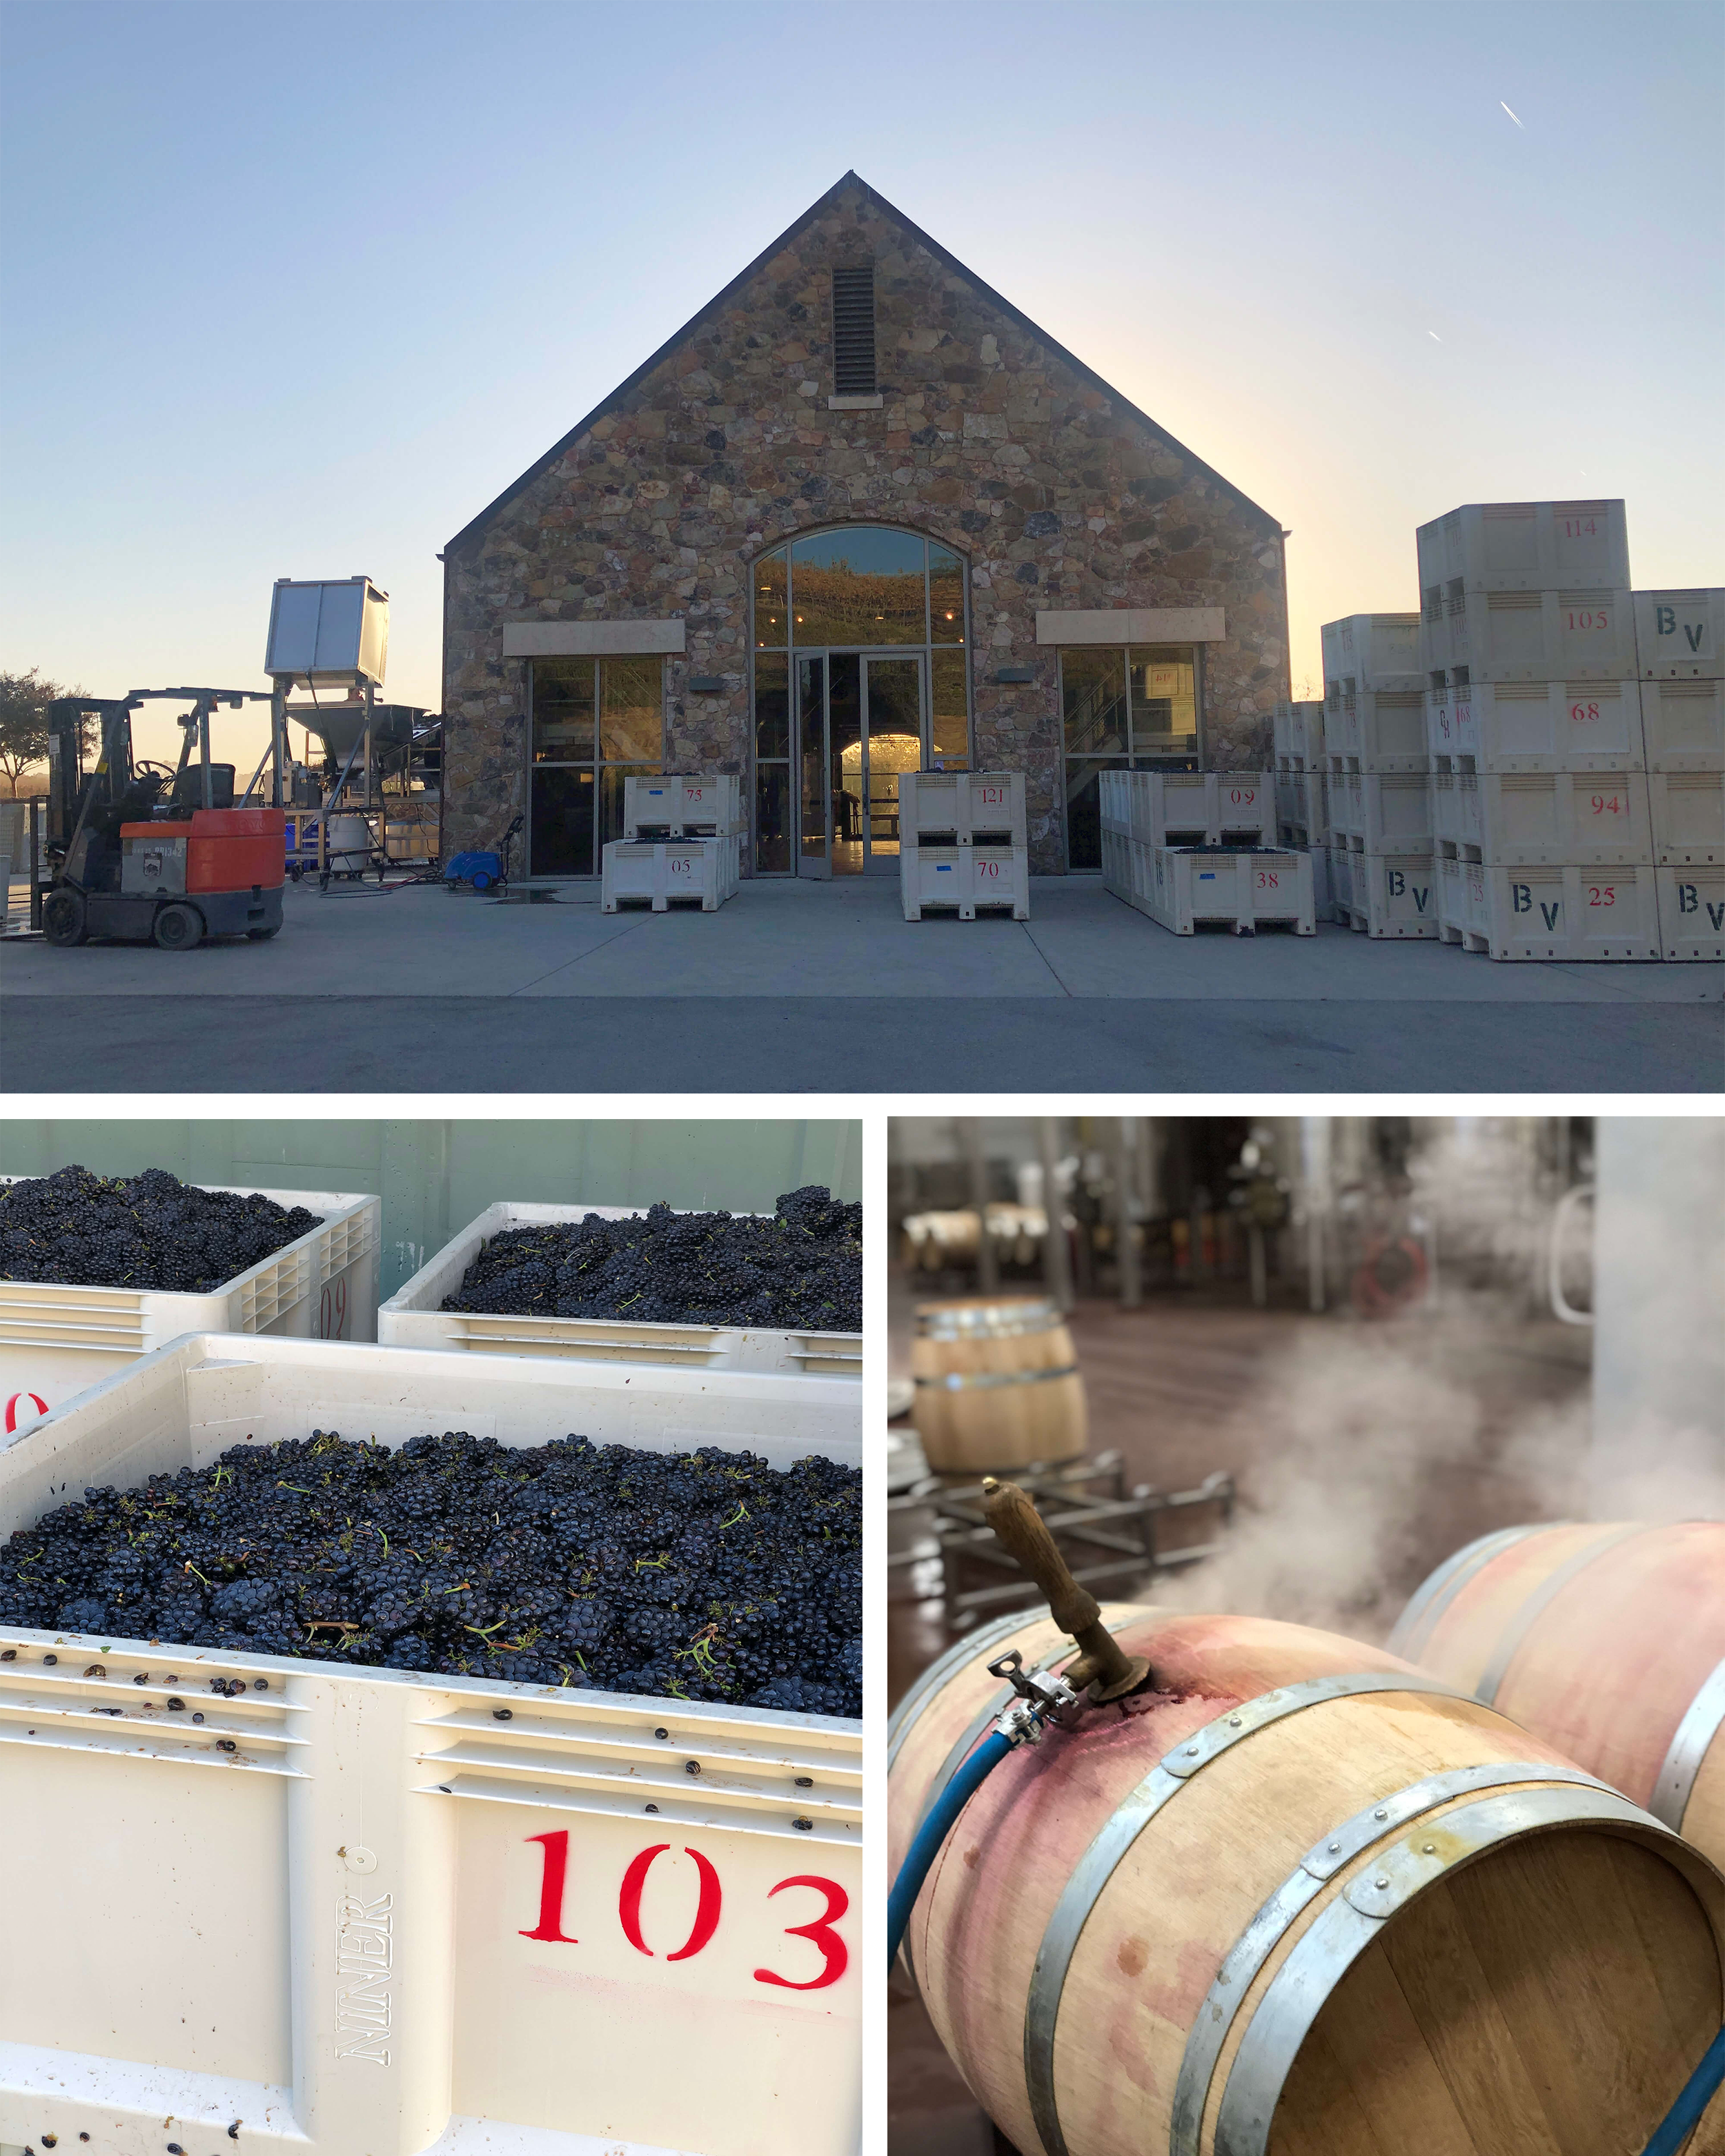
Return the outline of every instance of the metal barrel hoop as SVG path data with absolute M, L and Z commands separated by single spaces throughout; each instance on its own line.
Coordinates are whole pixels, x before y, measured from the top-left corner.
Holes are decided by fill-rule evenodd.
M 913 1385 L 919 1389 L 952 1392 L 994 1389 L 1050 1381 L 1077 1375 L 1078 1367 L 1076 1363 L 1062 1366 L 1001 1372 L 954 1373 L 913 1378 Z
M 1389 1839 L 1411 1820 L 1463 1796 L 1499 1786 L 1558 1782 L 1608 1790 L 1608 1785 L 1583 1770 L 1535 1763 L 1490 1763 L 1436 1774 L 1391 1794 L 1332 1830 L 1301 1859 L 1298 1866 L 1259 1909 L 1224 1958 L 1189 2032 L 1176 2087 L 1169 2143 L 1170 2156 L 1199 2156 L 1202 2125 L 1219 2057 L 1249 1989 L 1288 1930 L 1334 1876 L 1378 1842 Z
M 1500 1636 L 1474 1696 L 1484 1705 L 1493 1707 L 1511 1664 L 1532 1627 L 1562 1590 L 1597 1559 L 1630 1538 L 1650 1531 L 1644 1524 L 1637 1523 L 1620 1527 L 1574 1553 L 1527 1597 Z
M 1098 1831 L 1068 1877 L 1047 1925 L 1033 1966 L 1025 2014 L 1023 2053 L 1027 2097 L 1045 2156 L 1068 2156 L 1055 2092 L 1055 2048 L 1058 2016 L 1066 1976 L 1081 1933 L 1121 1861 L 1155 1815 L 1211 1762 L 1235 1744 L 1290 1715 L 1338 1699 L 1380 1692 L 1425 1694 L 1465 1702 L 1469 1697 L 1443 1680 L 1420 1672 L 1389 1671 L 1348 1673 L 1297 1682 L 1248 1700 L 1207 1724 L 1172 1749 L 1127 1796 Z
M 1666 1826 L 1680 1834 L 1698 1772 L 1725 1717 L 1725 1661 L 1720 1661 L 1700 1686 L 1679 1722 L 1658 1774 L 1648 1809 Z
M 1480 1537 L 1455 1552 L 1430 1575 L 1413 1596 L 1387 1641 L 1389 1651 L 1414 1661 L 1428 1643 L 1438 1621 L 1461 1589 L 1498 1553 L 1548 1526 L 1568 1523 L 1547 1522 L 1499 1530 Z
M 1441 1842 L 1424 1842 L 1417 1828 L 1358 1874 L 1305 1933 L 1272 1979 L 1239 2046 L 1224 2087 L 1214 2137 L 1214 2156 L 1266 2156 L 1274 2114 L 1289 2071 L 1323 2008 L 1349 1969 L 1383 1934 L 1386 1922 L 1437 1880 L 1512 1837 L 1548 1828 L 1572 1826 L 1640 1830 L 1686 1856 L 1686 1845 L 1640 1807 L 1608 1788 L 1585 1785 L 1526 1789 L 1485 1799 L 1445 1815 Z M 1720 1903 L 1717 1893 L 1709 1897 L 1709 1913 L 1717 1930 Z

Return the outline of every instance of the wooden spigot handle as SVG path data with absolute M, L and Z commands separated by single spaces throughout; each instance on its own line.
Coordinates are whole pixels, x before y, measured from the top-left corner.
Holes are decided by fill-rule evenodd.
M 1015 1562 L 1036 1581 L 1061 1630 L 1076 1638 L 1100 1620 L 1100 1606 L 1095 1598 L 1076 1581 L 1031 1498 L 1015 1483 L 988 1477 L 983 1482 L 984 1517 L 996 1537 Z
M 1099 1702 L 1122 1697 L 1149 1681 L 1149 1666 L 1142 1656 L 1128 1656 L 1101 1621 L 1101 1608 L 1094 1597 L 1074 1579 L 1046 1525 L 1029 1496 L 1016 1484 L 987 1476 L 983 1481 L 985 1520 L 1009 1554 L 1035 1581 L 1048 1602 L 1055 1621 L 1076 1640 L 1083 1652 L 1065 1672 L 1070 1682 Z

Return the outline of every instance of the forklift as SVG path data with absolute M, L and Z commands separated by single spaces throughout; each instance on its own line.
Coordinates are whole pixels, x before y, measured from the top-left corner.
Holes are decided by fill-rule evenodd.
M 285 850 L 281 790 L 282 720 L 279 697 L 266 692 L 182 688 L 134 691 L 119 701 L 67 696 L 50 701 L 47 856 L 49 875 L 39 914 L 45 941 L 67 948 L 100 937 L 183 951 L 209 937 L 243 935 L 254 942 L 274 937 L 281 926 Z M 237 804 L 234 765 L 210 761 L 210 719 L 218 705 L 239 709 L 249 701 L 272 704 L 270 743 Z M 133 757 L 131 713 L 156 698 L 193 703 L 179 719 L 183 739 L 177 767 Z M 82 743 L 91 717 L 100 725 L 100 752 L 92 771 L 82 772 Z M 266 762 L 271 767 L 267 804 L 258 790 Z

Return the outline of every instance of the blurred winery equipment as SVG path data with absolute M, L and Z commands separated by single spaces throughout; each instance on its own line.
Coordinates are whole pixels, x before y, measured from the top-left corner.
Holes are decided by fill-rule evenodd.
M 1039 1463 L 1055 1464 L 1082 1455 L 1087 1443 L 1087 1420 L 1083 1386 L 1069 1328 L 1051 1297 L 1003 1293 L 918 1305 L 911 1358 L 916 1398 L 913 1415 L 928 1466 L 933 1473 L 971 1475 Z
M 1489 1292 L 1506 1317 L 1551 1315 L 1554 1233 L 1561 1232 L 1561 1286 L 1570 1311 L 1588 1310 L 1592 1244 L 1586 1214 L 1565 1202 L 1593 1176 L 1591 1120 L 1564 1117 L 1079 1117 L 894 1118 L 888 1198 L 904 1263 L 926 1287 L 952 1295 L 1038 1286 L 1062 1306 L 1106 1296 L 1134 1309 L 1147 1296 L 1180 1290 L 1378 1321 L 1410 1317 L 1452 1293 Z
M 1031 1465 L 1014 1471 L 1014 1480 L 1034 1500 L 1050 1536 L 1076 1582 L 1087 1588 L 1130 1594 L 1148 1590 L 1158 1577 L 1178 1573 L 1219 1555 L 1237 1496 L 1232 1476 L 1218 1470 L 1189 1491 L 1164 1491 L 1142 1482 L 1127 1487 L 1122 1455 L 1111 1451 L 1058 1466 Z M 888 1513 L 920 1522 L 922 1532 L 886 1559 L 889 1574 L 908 1575 L 919 1600 L 938 1600 L 947 1625 L 957 1628 L 1034 1599 L 1036 1590 L 1001 1545 L 987 1519 L 983 1480 L 959 1481 L 916 1471 L 889 1477 Z

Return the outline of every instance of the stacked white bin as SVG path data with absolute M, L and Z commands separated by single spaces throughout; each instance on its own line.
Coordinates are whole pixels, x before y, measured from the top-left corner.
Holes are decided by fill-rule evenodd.
M 1199 925 L 1225 924 L 1245 933 L 1263 926 L 1286 927 L 1300 935 L 1314 933 L 1312 862 L 1306 850 L 1278 846 L 1273 773 L 1202 773 L 1111 771 L 1101 773 L 1098 785 L 1104 889 L 1177 934 L 1192 934 Z
M 1330 911 L 1328 847 L 1330 837 L 1324 733 L 1325 708 L 1322 701 L 1279 702 L 1273 715 L 1274 787 L 1277 833 L 1281 844 L 1307 852 L 1312 858 L 1317 911 L 1327 916 Z
M 1634 594 L 1635 636 L 1652 837 L 1661 954 L 1667 960 L 1693 961 L 1725 958 L 1725 588 L 1642 592 Z
M 701 911 L 715 911 L 739 889 L 744 824 L 740 781 L 735 775 L 705 773 L 626 778 L 624 783 L 624 836 L 602 849 L 602 908 L 606 912 L 619 911 L 624 904 L 647 904 L 653 911 L 667 911 L 673 902 L 698 903 Z
M 1337 920 L 1373 938 L 1435 938 L 1438 930 L 1430 780 L 1431 758 L 1426 736 L 1418 613 L 1358 613 L 1324 625 L 1322 633 L 1325 680 L 1324 734 L 1331 829 L 1328 841 L 1332 910 Z
M 1659 956 L 1653 844 L 1622 501 L 1469 504 L 1419 528 L 1417 543 L 1422 604 L 1420 634 L 1439 876 L 1439 927 L 1444 940 L 1502 959 L 1631 959 Z
M 973 920 L 979 911 L 1007 910 L 1016 921 L 1029 918 L 1028 846 L 1024 776 L 1022 773 L 904 773 L 899 781 L 900 874 L 904 917 L 917 921 L 927 909 L 952 910 L 960 920 Z

